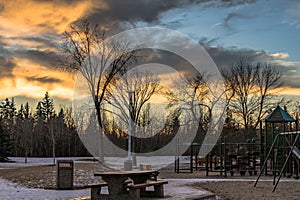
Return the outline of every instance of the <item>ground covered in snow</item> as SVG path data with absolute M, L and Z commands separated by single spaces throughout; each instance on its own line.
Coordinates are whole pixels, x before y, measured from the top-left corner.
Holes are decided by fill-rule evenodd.
M 80 189 L 84 185 L 101 181 L 93 176 L 94 172 L 99 171 L 108 171 L 112 169 L 102 166 L 99 162 L 95 162 L 88 158 L 61 158 L 63 159 L 74 160 L 74 184 L 77 190 L 53 190 L 56 186 L 56 168 L 51 158 L 29 158 L 28 163 L 24 163 L 24 158 L 11 158 L 15 162 L 7 163 L 0 163 L 0 200 L 13 199 L 76 199 L 81 200 L 89 198 L 90 193 L 88 189 Z M 232 177 L 225 178 L 217 174 L 213 174 L 207 178 L 204 171 L 197 171 L 193 173 L 189 173 L 188 171 L 176 174 L 171 166 L 167 168 L 161 169 L 159 178 L 166 178 L 169 182 L 165 188 L 165 194 L 171 199 L 186 199 L 179 197 L 183 196 L 209 194 L 208 190 L 224 199 L 236 200 L 241 199 L 299 199 L 300 189 L 300 180 L 289 179 L 285 178 L 279 184 L 275 193 L 272 193 L 272 177 L 263 177 L 256 188 L 253 187 L 255 176 L 245 176 L 241 177 L 236 174 Z M 110 162 L 116 166 L 120 164 L 117 158 L 115 163 L 112 158 Z M 155 166 L 159 170 L 159 161 Z M 145 163 L 146 159 L 140 159 Z
M 0 177 L 4 178 L 20 185 L 30 188 L 39 188 L 52 189 L 56 187 L 56 166 L 32 166 L 28 167 L 13 168 L 5 169 L 0 169 Z M 99 171 L 104 171 L 102 167 L 98 164 L 92 163 L 86 164 L 88 163 L 75 163 L 74 170 L 74 184 L 76 187 L 80 187 L 86 184 L 90 183 L 99 182 L 99 178 L 93 176 L 94 172 Z

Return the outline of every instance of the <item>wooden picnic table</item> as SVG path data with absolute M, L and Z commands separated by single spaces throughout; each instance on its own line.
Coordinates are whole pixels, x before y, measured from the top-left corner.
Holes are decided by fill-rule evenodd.
M 102 180 L 106 182 L 108 187 L 108 193 L 109 191 L 108 199 L 127 199 L 132 195 L 128 191 L 128 178 L 130 178 L 133 182 L 133 184 L 139 184 L 146 183 L 148 179 L 149 180 L 157 180 L 157 177 L 159 173 L 159 171 L 155 170 L 150 170 L 146 171 L 118 171 L 102 172 L 98 172 L 93 175 L 96 176 L 101 176 Z

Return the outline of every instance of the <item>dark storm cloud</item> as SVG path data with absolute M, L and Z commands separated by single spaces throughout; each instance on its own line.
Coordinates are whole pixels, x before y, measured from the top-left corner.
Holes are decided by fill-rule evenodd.
M 202 4 L 204 5 L 202 6 L 206 8 L 213 7 L 222 7 L 226 8 L 238 6 L 238 5 L 251 4 L 256 2 L 256 0 L 197 0 L 199 1 L 195 1 L 195 3 Z
M 29 81 L 36 81 L 42 83 L 50 84 L 54 83 L 58 83 L 62 82 L 60 79 L 52 78 L 45 76 L 43 77 L 27 77 L 26 79 Z
M 23 40 L 35 42 L 42 43 L 40 44 L 46 47 L 52 47 L 57 48 L 58 45 L 57 44 L 53 42 L 53 40 L 48 39 L 40 37 L 26 37 L 22 38 Z
M 225 0 L 171 0 L 167 1 L 155 0 L 143 0 L 145 1 L 137 0 L 128 0 L 124 1 L 118 0 L 110 0 L 105 1 L 109 9 L 101 7 L 101 2 L 94 0 L 95 7 L 93 11 L 87 18 L 90 21 L 94 23 L 115 25 L 119 22 L 125 22 L 123 21 L 132 22 L 141 21 L 145 22 L 150 23 L 156 22 L 159 18 L 161 14 L 170 10 L 178 8 L 182 8 L 193 5 L 199 5 L 205 7 L 228 7 L 257 2 L 254 0 L 231 0 L 233 1 Z
M 232 7 L 245 4 L 251 4 L 256 2 L 256 0 L 221 0 L 220 3 L 221 1 L 221 6 L 224 7 Z
M 4 37 L 0 35 L 0 56 L 5 56 L 9 54 L 9 52 L 6 47 L 7 47 L 7 43 L 5 42 L 5 38 Z
M 4 57 L 0 56 L 0 78 L 11 77 L 13 76 L 12 72 L 14 68 L 15 66 L 16 68 L 16 64 L 15 61 L 11 58 Z
M 56 52 L 52 51 L 48 51 L 30 50 L 16 50 L 15 55 L 19 58 L 24 58 L 29 59 L 34 62 L 41 65 L 49 67 L 53 67 L 56 66 L 57 61 L 59 57 L 59 56 Z
M 139 1 L 135 0 L 119 1 L 121 0 L 110 0 L 105 2 L 109 8 L 107 9 L 102 8 L 99 2 L 95 1 L 95 8 L 93 13 L 87 17 L 91 21 L 94 23 L 99 23 L 100 25 L 107 24 L 114 25 L 119 22 L 125 21 L 130 22 L 143 21 L 149 23 L 156 21 L 159 18 L 160 14 L 169 10 L 176 8 L 184 7 L 184 6 L 193 4 L 193 0 L 174 0 L 170 1 L 152 0 Z
M 287 86 L 293 88 L 299 88 L 300 84 L 299 81 L 299 77 L 287 77 L 289 78 L 285 78 L 285 80 L 283 84 L 283 86 Z
M 285 61 L 275 57 L 273 55 L 269 54 L 264 51 L 258 51 L 250 49 L 242 49 L 235 47 L 231 47 L 227 48 L 220 46 L 213 46 L 214 40 L 209 41 L 205 38 L 200 41 L 200 43 L 206 50 L 210 55 L 218 67 L 221 71 L 225 70 L 233 66 L 242 59 L 246 59 L 249 62 L 257 63 L 258 62 L 262 64 L 270 64 L 272 65 L 281 72 L 283 79 L 283 85 L 295 88 L 300 88 L 299 75 L 296 73 L 300 66 L 294 66 L 285 64 Z
M 0 2 L 0 12 L 2 12 L 5 8 L 4 2 Z
M 138 58 L 135 64 L 135 66 L 137 66 L 150 63 L 157 63 L 168 66 L 172 67 L 174 69 L 179 72 L 183 70 L 189 69 L 193 69 L 193 68 L 190 63 L 183 58 L 171 52 L 166 51 L 158 49 L 141 49 L 138 54 Z M 195 69 L 194 71 L 190 73 L 196 73 Z

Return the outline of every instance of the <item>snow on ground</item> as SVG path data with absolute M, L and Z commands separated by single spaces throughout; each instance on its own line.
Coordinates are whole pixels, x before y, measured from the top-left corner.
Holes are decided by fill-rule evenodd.
M 17 200 L 21 199 L 26 200 L 43 200 L 50 199 L 48 200 L 59 199 L 67 199 L 87 196 L 91 195 L 88 189 L 82 190 L 53 190 L 35 189 L 31 189 L 23 187 L 22 187 L 4 179 L 0 179 L 0 199 L 3 200 Z
M 14 162 L 1 163 L 0 161 L 0 169 L 3 168 L 7 168 L 24 167 L 28 166 L 45 165 L 52 165 L 53 163 L 53 158 L 49 157 L 45 158 L 40 158 L 30 157 L 27 159 L 27 163 L 25 163 L 25 159 L 22 157 L 10 157 L 9 159 Z M 137 161 L 138 165 L 141 164 L 150 164 L 152 169 L 158 170 L 160 169 L 174 164 L 175 158 L 174 156 L 151 156 L 147 157 L 143 156 L 137 156 Z M 122 169 L 124 165 L 124 161 L 127 160 L 127 157 L 105 157 L 105 163 L 107 166 L 115 169 L 120 170 Z M 75 162 L 92 162 L 90 161 L 83 161 L 93 159 L 92 157 L 59 157 L 55 159 L 58 160 L 72 160 Z M 188 156 L 181 156 L 180 158 L 180 162 L 181 164 L 190 162 L 190 157 Z
M 4 200 L 25 199 L 23 200 L 40 199 L 82 199 L 87 198 L 90 194 L 89 189 L 75 190 L 55 190 L 35 189 L 27 188 L 23 187 L 4 179 L 0 179 L 0 199 Z M 195 179 L 168 179 L 169 183 L 165 187 L 165 194 L 174 197 L 171 199 L 180 199 L 184 195 L 193 194 L 197 194 L 201 195 L 209 193 L 207 191 L 203 191 L 186 186 L 184 185 L 199 181 Z M 28 166 L 45 165 L 49 165 L 53 164 L 53 158 L 28 158 L 27 163 L 24 162 L 24 158 L 18 157 L 13 157 L 9 159 L 14 162 L 0 163 L 0 168 L 15 168 Z M 138 164 L 150 164 L 153 169 L 159 169 L 165 166 L 174 162 L 174 157 L 160 156 L 158 157 L 137 157 Z M 128 158 L 126 157 L 121 158 L 119 157 L 109 157 L 104 159 L 108 165 L 108 166 L 121 169 L 125 160 Z M 66 157 L 62 158 L 57 159 L 72 160 L 75 162 L 92 162 L 90 161 L 84 161 L 92 158 L 85 157 Z M 107 194 L 107 188 L 104 188 L 103 192 Z M 189 158 L 183 158 L 186 162 Z
M 85 199 L 89 197 L 90 193 L 89 189 L 73 190 L 55 190 L 35 189 L 27 188 L 23 187 L 4 179 L 0 179 L 0 200 L 11 200 L 20 199 L 29 200 L 33 199 L 38 200 L 51 199 Z M 188 185 L 197 182 L 222 181 L 255 181 L 256 177 L 240 179 L 230 179 L 229 177 L 226 179 L 166 179 L 170 182 L 165 187 L 165 194 L 173 199 L 184 199 L 184 196 L 188 196 L 191 195 L 195 196 L 207 195 L 211 194 L 210 192 L 203 190 L 196 189 Z M 0 163 L 0 168 L 14 168 L 27 166 L 44 165 L 48 165 L 53 164 L 53 158 L 28 158 L 28 163 L 24 163 L 24 158 L 13 157 L 9 159 L 15 162 L 5 163 Z M 159 169 L 165 166 L 168 162 L 174 161 L 174 157 L 168 157 L 161 156 L 157 157 L 138 157 L 137 160 L 139 164 L 150 164 L 153 169 Z M 128 158 L 109 157 L 111 158 L 106 158 L 106 162 L 110 166 L 118 168 L 122 168 L 123 162 Z M 74 162 L 92 162 L 87 160 L 92 158 L 82 157 L 69 157 L 67 158 L 57 158 L 59 159 L 74 160 Z M 262 181 L 272 181 L 272 177 L 262 177 Z M 182 162 L 189 162 L 189 157 L 182 157 Z M 283 178 L 282 182 L 283 181 L 294 181 L 296 180 Z M 104 192 L 107 193 L 107 188 L 104 188 Z
M 90 189 L 72 190 L 55 190 L 37 189 L 27 188 L 23 187 L 4 179 L 0 179 L 0 200 L 21 199 L 29 200 L 34 199 L 50 199 L 48 200 L 57 199 L 84 199 L 90 195 Z M 165 195 L 171 197 L 171 199 L 184 199 L 192 194 L 195 196 L 210 195 L 211 193 L 207 191 L 203 190 L 196 189 L 188 185 L 198 182 L 219 181 L 237 181 L 237 178 L 231 179 L 229 177 L 225 179 L 167 179 L 169 183 L 165 187 Z M 28 162 L 24 164 L 24 158 L 14 157 L 9 159 L 15 162 L 4 163 L 0 163 L 0 168 L 13 168 L 29 166 L 42 165 L 48 165 L 53 164 L 53 158 L 28 158 Z M 166 164 L 172 164 L 174 161 L 174 157 L 158 156 L 154 157 L 137 157 L 138 164 L 150 164 L 152 169 L 159 169 L 166 166 Z M 105 159 L 106 163 L 111 167 L 118 168 L 122 169 L 124 161 L 128 158 L 124 157 L 123 158 L 117 157 L 110 157 Z M 62 158 L 57 159 L 74 160 L 74 162 L 92 162 L 86 157 L 66 157 Z M 255 181 L 256 177 L 246 178 L 242 179 L 238 179 L 238 181 Z M 181 157 L 181 163 L 189 163 L 189 157 Z M 272 181 L 272 177 L 264 178 L 263 176 L 262 181 Z M 286 179 L 284 177 L 282 181 L 293 181 L 293 179 Z M 107 188 L 104 188 L 103 192 L 107 193 Z
M 175 158 L 174 156 L 148 156 L 150 157 L 142 156 L 137 156 L 137 163 L 139 167 L 139 164 L 147 164 L 151 165 L 151 168 L 155 170 L 159 170 L 160 169 L 174 164 Z M 119 170 L 123 168 L 125 160 L 129 159 L 126 157 L 105 157 L 105 162 L 108 166 Z M 182 163 L 185 162 L 189 161 L 189 156 L 187 160 L 187 158 L 182 158 Z
M 89 197 L 90 193 L 89 189 L 75 190 L 53 190 L 35 189 L 31 189 L 19 186 L 4 179 L 0 179 L 0 200 L 15 200 L 19 199 L 28 200 L 43 200 L 47 199 L 51 200 L 56 199 L 85 199 Z M 186 199 L 184 198 L 191 195 L 195 196 L 199 196 L 208 194 L 212 194 L 206 191 L 193 188 L 186 185 L 200 181 L 196 179 L 168 179 L 169 183 L 165 187 L 165 195 L 174 199 Z M 104 188 L 103 192 L 107 194 L 107 188 Z
M 23 157 L 9 157 L 10 161 L 13 161 L 11 162 L 0 162 L 0 168 L 8 168 L 25 167 L 29 166 L 46 165 L 53 165 L 53 158 L 48 157 L 44 158 L 40 158 L 32 157 L 27 158 L 27 163 L 25 163 L 25 158 Z M 79 160 L 92 159 L 91 157 L 59 157 L 55 159 L 57 160 L 58 159 L 68 160 L 72 160 L 76 162 L 85 162 Z

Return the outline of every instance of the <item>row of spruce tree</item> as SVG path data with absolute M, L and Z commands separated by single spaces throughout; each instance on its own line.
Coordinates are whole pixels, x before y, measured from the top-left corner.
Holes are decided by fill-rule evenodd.
M 62 156 L 88 156 L 89 154 L 79 138 L 71 116 L 71 108 L 60 108 L 59 113 L 55 109 L 54 100 L 50 97 L 48 92 L 46 92 L 43 99 L 38 102 L 34 112 L 29 103 L 21 104 L 19 108 L 16 108 L 14 98 L 6 99 L 0 103 L 0 161 L 7 160 L 7 156 L 19 156 L 26 157 L 30 156 L 35 157 Z

